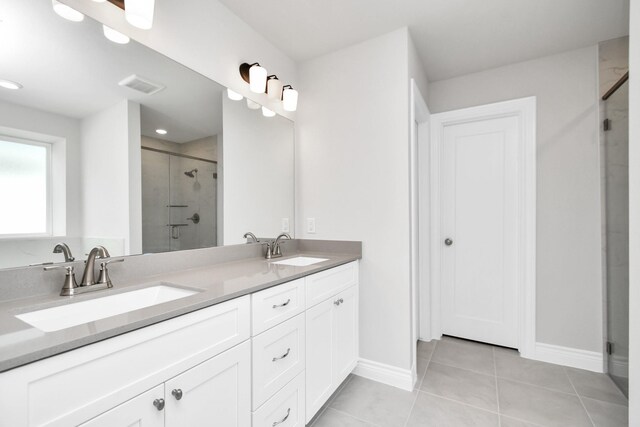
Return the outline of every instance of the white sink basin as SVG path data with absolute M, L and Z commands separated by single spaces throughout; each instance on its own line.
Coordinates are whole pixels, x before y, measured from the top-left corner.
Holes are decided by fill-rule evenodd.
M 167 284 L 161 283 L 157 285 L 137 290 L 55 307 L 16 315 L 17 318 L 45 332 L 55 331 L 144 308 L 193 295 L 199 291 L 174 287 Z
M 322 262 L 328 260 L 325 258 L 319 258 L 309 257 L 299 256 L 301 257 L 296 257 L 278 261 L 271 263 L 273 264 L 293 266 L 307 266 Z

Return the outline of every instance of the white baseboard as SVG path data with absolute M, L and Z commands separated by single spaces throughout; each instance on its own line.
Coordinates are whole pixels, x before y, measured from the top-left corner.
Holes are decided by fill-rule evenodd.
M 411 370 L 403 369 L 373 361 L 365 359 L 359 359 L 356 367 L 353 372 L 353 374 L 375 381 L 403 389 L 403 390 L 412 391 L 414 386 L 414 379 Z
M 604 363 L 603 354 L 596 352 L 566 347 L 542 343 L 536 343 L 535 350 L 535 354 L 532 359 L 545 362 L 582 369 L 600 373 L 604 372 Z

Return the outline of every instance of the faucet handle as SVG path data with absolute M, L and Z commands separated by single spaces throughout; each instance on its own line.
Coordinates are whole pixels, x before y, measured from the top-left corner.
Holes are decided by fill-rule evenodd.
M 267 248 L 265 256 L 266 259 L 271 259 L 272 257 L 272 247 L 270 243 L 268 242 L 259 242 L 260 244 L 265 245 L 266 245 Z
M 101 267 L 98 280 L 96 284 L 107 284 L 107 288 L 112 288 L 113 285 L 108 272 L 108 265 L 112 263 L 124 262 L 125 258 L 117 258 L 115 259 L 111 259 L 107 261 L 100 262 Z
M 65 269 L 66 271 L 65 279 L 60 295 L 63 296 L 69 296 L 74 294 L 74 290 L 79 287 L 75 277 L 74 266 L 70 265 L 65 266 L 59 265 L 55 266 L 50 266 L 44 267 L 44 270 L 47 271 L 58 269 Z

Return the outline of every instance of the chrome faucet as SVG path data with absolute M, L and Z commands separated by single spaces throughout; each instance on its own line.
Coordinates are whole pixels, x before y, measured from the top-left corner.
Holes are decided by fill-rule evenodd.
M 243 238 L 248 239 L 246 238 L 251 238 L 253 241 L 253 243 L 260 243 L 258 239 L 256 237 L 252 232 L 248 232 L 244 234 Z M 252 242 L 248 242 L 246 243 L 250 243 Z
M 93 248 L 90 252 L 86 261 L 86 265 L 80 285 L 80 287 L 87 286 L 96 285 L 95 278 L 94 266 L 96 258 L 106 258 L 110 257 L 110 255 L 106 248 L 102 246 L 98 246 Z
M 60 242 L 54 247 L 53 252 L 54 253 L 62 253 L 64 254 L 65 262 L 73 262 L 75 259 L 72 255 L 71 251 L 69 247 L 66 243 L 62 242 Z
M 282 257 L 282 253 L 280 245 L 280 243 L 282 239 L 286 239 L 291 240 L 291 236 L 289 234 L 285 233 L 281 233 L 281 234 L 277 236 L 277 237 L 273 243 L 273 247 L 271 257 L 273 258 L 278 257 Z

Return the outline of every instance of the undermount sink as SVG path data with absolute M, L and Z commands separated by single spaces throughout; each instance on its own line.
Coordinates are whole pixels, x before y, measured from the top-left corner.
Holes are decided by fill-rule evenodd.
M 25 313 L 15 316 L 19 319 L 45 332 L 55 331 L 144 308 L 190 296 L 201 291 L 176 287 L 162 282 L 156 285 L 136 290 L 65 305 Z
M 293 266 L 307 266 L 329 260 L 325 258 L 319 258 L 309 257 L 299 256 L 301 257 L 296 257 L 282 260 L 271 263 L 273 264 Z

